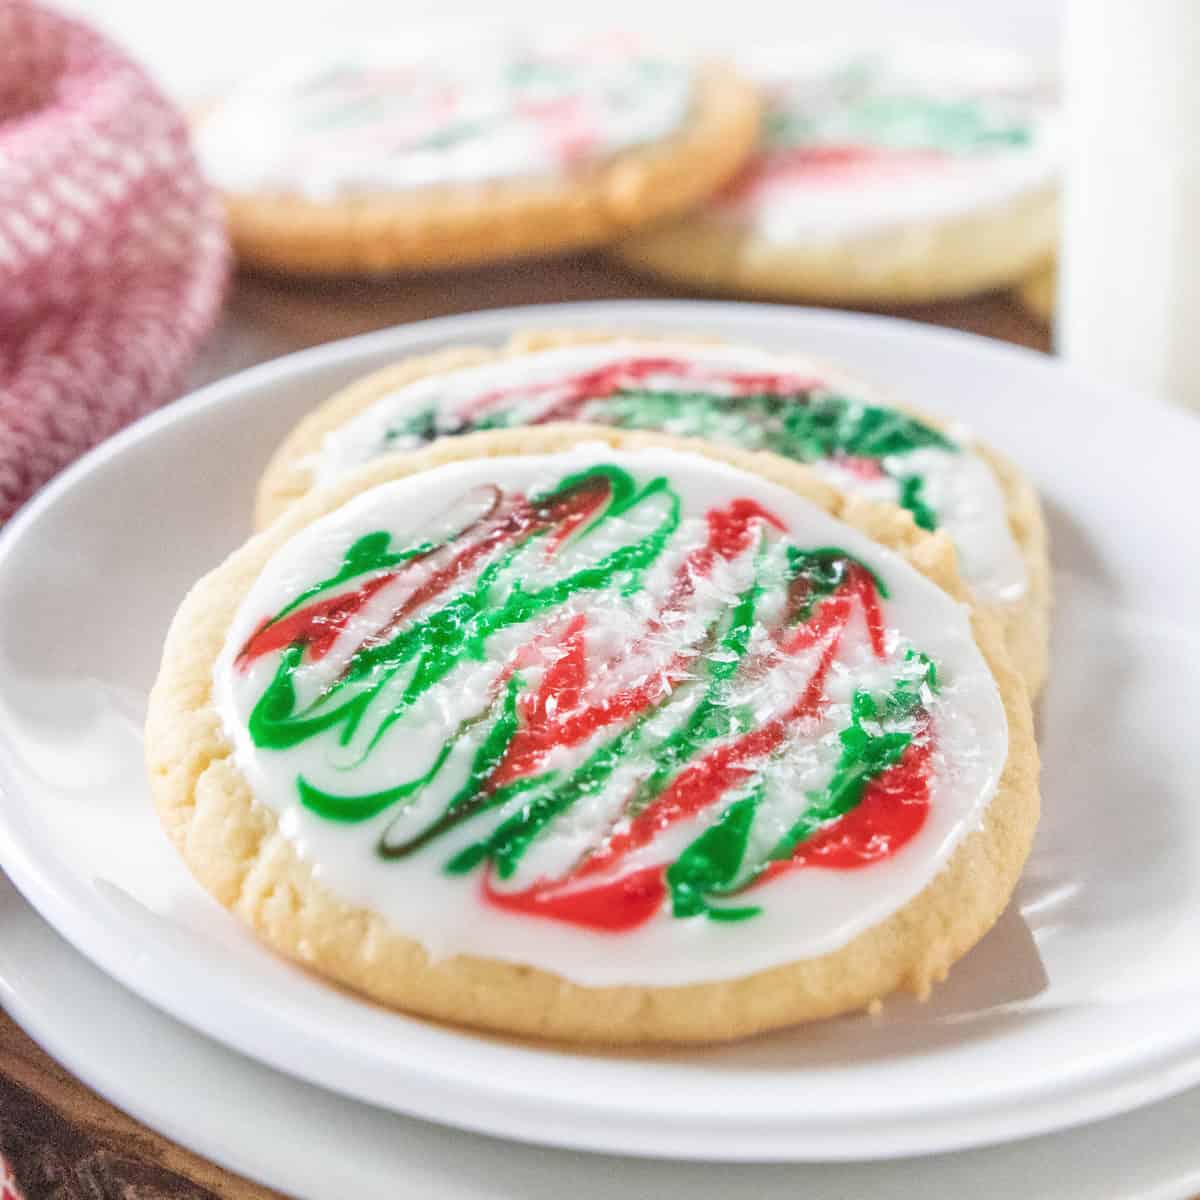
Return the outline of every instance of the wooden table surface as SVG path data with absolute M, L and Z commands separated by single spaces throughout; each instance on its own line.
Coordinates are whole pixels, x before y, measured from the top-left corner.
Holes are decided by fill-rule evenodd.
M 106 1103 L 46 1055 L 0 1010 L 0 1200 L 18 1194 L 30 1200 L 262 1200 L 279 1194 L 238 1178 L 189 1153 Z M 385 285 L 350 283 L 304 286 L 259 278 L 241 278 L 235 284 L 223 324 L 201 356 L 190 381 L 196 386 L 280 354 L 353 334 L 427 317 L 520 304 L 623 298 L 663 298 L 679 294 L 618 271 L 593 255 L 575 259 L 404 280 Z M 903 311 L 901 316 L 989 335 L 1044 350 L 1049 346 L 1048 330 L 1007 295 L 997 295 Z M 18 1192 L 9 1192 L 3 1163 L 7 1162 Z

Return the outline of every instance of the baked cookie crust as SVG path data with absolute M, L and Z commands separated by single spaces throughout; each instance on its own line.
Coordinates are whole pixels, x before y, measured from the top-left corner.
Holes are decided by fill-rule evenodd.
M 1038 762 L 1028 697 L 992 615 L 973 609 L 972 628 L 1002 696 L 1009 732 L 1009 756 L 981 828 L 966 835 L 940 873 L 911 902 L 832 953 L 730 980 L 677 987 L 584 987 L 547 971 L 466 955 L 432 962 L 419 942 L 396 931 L 379 914 L 350 904 L 328 890 L 278 827 L 274 811 L 256 802 L 236 763 L 212 700 L 213 668 L 237 608 L 268 560 L 291 536 L 370 487 L 460 460 L 556 452 L 588 441 L 633 450 L 660 446 L 689 451 L 747 470 L 789 489 L 895 551 L 955 598 L 968 602 L 949 539 L 917 529 L 905 512 L 832 490 L 802 466 L 784 459 L 654 434 L 575 425 L 551 425 L 444 439 L 422 451 L 379 460 L 300 501 L 195 586 L 183 603 L 167 637 L 161 672 L 151 694 L 146 732 L 147 766 L 157 810 L 172 841 L 200 883 L 282 955 L 381 1003 L 438 1020 L 521 1035 L 607 1044 L 723 1041 L 799 1022 L 867 1008 L 897 989 L 924 995 L 988 930 L 1006 906 L 1029 851 L 1038 815 Z
M 932 302 L 1010 286 L 1034 270 L 1052 251 L 1057 239 L 1057 192 L 1047 186 L 1004 205 L 959 217 L 917 223 L 818 243 L 786 243 L 773 241 L 704 213 L 693 214 L 627 238 L 611 248 L 610 253 L 633 269 L 704 291 L 810 302 L 893 305 Z

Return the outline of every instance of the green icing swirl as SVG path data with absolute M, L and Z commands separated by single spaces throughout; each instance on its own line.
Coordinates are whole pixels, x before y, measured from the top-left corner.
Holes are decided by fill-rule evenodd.
M 816 389 L 810 391 L 729 395 L 707 390 L 670 391 L 622 387 L 612 393 L 589 398 L 571 418 L 620 428 L 652 430 L 772 452 L 806 464 L 841 458 L 870 459 L 899 484 L 899 504 L 910 512 L 920 528 L 932 531 L 938 527 L 938 516 L 925 498 L 923 477 L 894 465 L 891 460 L 927 447 L 955 454 L 960 448 L 940 431 L 898 410 L 870 405 L 838 393 Z M 394 423 L 386 432 L 383 450 L 426 443 L 440 437 L 524 425 L 518 405 L 499 405 L 469 420 L 455 420 L 432 403 Z

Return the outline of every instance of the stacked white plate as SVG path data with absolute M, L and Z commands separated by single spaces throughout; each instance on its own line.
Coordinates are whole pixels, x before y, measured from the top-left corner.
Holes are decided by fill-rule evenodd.
M 71 1070 L 164 1133 L 249 1176 L 299 1196 L 423 1194 L 443 1197 L 605 1195 L 717 1196 L 943 1194 L 1117 1197 L 1188 1195 L 1200 1189 L 1200 1091 L 1165 1100 L 1200 1081 L 1200 810 L 1192 798 L 1200 769 L 1200 525 L 1194 491 L 1200 423 L 1158 404 L 1078 380 L 1047 358 L 980 339 L 878 318 L 751 305 L 626 303 L 514 310 L 423 323 L 305 352 L 230 378 L 130 428 L 64 474 L 0 534 L 0 862 L 28 902 L 0 888 L 0 1001 Z M 1043 492 L 1051 524 L 1058 596 L 1051 682 L 1039 708 L 1045 814 L 1034 853 L 1010 911 L 927 1004 L 890 1002 L 882 1018 L 846 1018 L 721 1048 L 590 1054 L 451 1031 L 362 1003 L 277 960 L 193 884 L 158 828 L 141 774 L 140 720 L 167 623 L 185 589 L 247 535 L 253 485 L 269 451 L 296 418 L 343 383 L 400 355 L 460 340 L 501 341 L 517 328 L 584 326 L 706 332 L 836 359 L 921 408 L 963 421 L 1022 464 Z

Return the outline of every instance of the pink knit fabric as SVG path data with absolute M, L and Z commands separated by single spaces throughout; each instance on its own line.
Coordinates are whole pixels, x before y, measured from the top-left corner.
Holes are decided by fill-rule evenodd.
M 4 1157 L 0 1154 L 0 1200 L 25 1200 L 20 1190 L 15 1177 Z
M 29 494 L 84 450 L 136 417 L 171 398 L 200 339 L 214 324 L 227 278 L 229 257 L 219 200 L 203 180 L 188 143 L 185 121 L 140 68 L 91 28 L 25 0 L 0 0 L 0 521 L 7 519 Z

